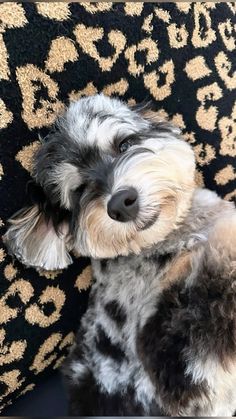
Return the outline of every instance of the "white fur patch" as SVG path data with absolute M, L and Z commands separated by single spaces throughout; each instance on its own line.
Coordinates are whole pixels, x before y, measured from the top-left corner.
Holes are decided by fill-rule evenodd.
M 65 162 L 58 165 L 54 170 L 52 176 L 55 180 L 55 184 L 57 184 L 57 187 L 60 198 L 61 203 L 64 208 L 70 209 L 71 205 L 70 200 L 70 192 L 78 188 L 81 182 L 81 179 L 79 173 L 78 168 L 71 164 L 66 162 Z

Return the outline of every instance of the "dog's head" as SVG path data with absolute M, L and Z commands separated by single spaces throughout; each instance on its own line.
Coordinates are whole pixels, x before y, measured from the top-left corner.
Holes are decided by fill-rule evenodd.
M 48 136 L 35 157 L 33 176 L 35 182 L 43 189 L 44 197 L 42 202 L 22 211 L 11 220 L 11 226 L 5 236 L 5 240 L 14 253 L 26 264 L 47 269 L 54 269 L 66 267 L 70 261 L 69 251 L 73 249 L 78 253 L 96 258 L 108 258 L 131 253 L 138 253 L 143 249 L 163 240 L 171 231 L 177 227 L 189 208 L 194 187 L 194 173 L 195 165 L 193 153 L 189 145 L 180 138 L 180 131 L 169 123 L 161 121 L 146 107 L 129 107 L 119 100 L 101 95 L 96 95 L 71 104 L 63 116 L 58 118 L 53 132 Z

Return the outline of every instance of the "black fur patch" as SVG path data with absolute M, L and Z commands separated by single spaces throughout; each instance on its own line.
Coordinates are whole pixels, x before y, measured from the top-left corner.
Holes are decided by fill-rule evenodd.
M 159 269 L 161 269 L 174 258 L 176 254 L 174 253 L 167 253 L 165 254 L 159 254 L 157 260 L 159 267 Z
M 96 340 L 96 346 L 97 350 L 105 356 L 111 357 L 114 360 L 118 362 L 122 362 L 126 357 L 124 352 L 120 347 L 120 346 L 116 344 L 116 345 L 111 342 L 111 340 L 105 333 L 101 326 L 98 327 L 98 328 Z
M 104 308 L 107 313 L 112 319 L 114 321 L 120 326 L 121 326 L 125 323 L 126 319 L 126 314 L 124 310 L 119 304 L 116 300 L 113 300 L 106 304 Z
M 143 416 L 146 414 L 156 416 L 161 416 L 163 413 L 154 402 L 150 407 L 149 412 L 145 412 L 143 406 L 135 400 L 134 393 L 134 389 L 130 386 L 123 392 L 118 392 L 111 394 L 103 393 L 97 384 L 91 372 L 89 373 L 79 385 L 75 385 L 70 387 L 69 415 L 74 416 Z
M 107 268 L 108 259 L 102 259 L 100 263 L 101 271 L 101 272 L 105 273 L 105 272 Z
M 176 255 L 176 253 L 168 252 L 170 253 L 158 254 L 160 253 L 155 254 L 155 253 L 149 257 L 148 256 L 148 260 L 151 260 L 158 270 L 160 270 L 164 268 L 167 263 L 171 262 L 171 261 Z
M 189 299 L 185 299 L 185 304 L 180 302 L 180 296 L 182 285 L 177 284 L 165 291 L 159 302 L 156 313 L 149 319 L 138 337 L 138 351 L 145 367 L 156 387 L 163 401 L 169 408 L 168 414 L 173 414 L 179 407 L 185 407 L 191 399 L 199 397 L 204 390 L 206 392 L 205 383 L 198 384 L 193 384 L 190 377 L 186 376 L 185 372 L 187 364 L 184 356 L 184 352 L 190 345 L 190 335 L 191 325 L 194 316 L 190 314 L 190 309 L 188 309 Z

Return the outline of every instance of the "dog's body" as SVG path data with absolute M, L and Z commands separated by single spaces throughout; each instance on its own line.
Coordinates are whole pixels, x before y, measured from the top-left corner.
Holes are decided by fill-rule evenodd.
M 236 404 L 236 380 L 235 347 L 233 343 L 235 336 L 235 274 L 231 277 L 229 253 L 233 248 L 226 249 L 230 242 L 236 244 L 236 238 L 224 224 L 215 225 L 222 215 L 222 223 L 230 223 L 236 218 L 230 205 L 220 200 L 215 194 L 205 190 L 197 190 L 194 197 L 192 209 L 180 229 L 174 232 L 160 245 L 136 255 L 92 262 L 94 277 L 94 284 L 91 291 L 89 307 L 83 319 L 76 343 L 65 366 L 65 374 L 69 381 L 71 400 L 71 414 L 76 415 L 98 416 L 147 415 L 229 416 L 233 414 Z M 219 229 L 211 238 L 207 241 L 208 229 Z
M 16 217 L 6 235 L 6 240 L 13 252 L 26 264 L 49 269 L 65 267 L 70 261 L 68 251 L 73 249 L 92 257 L 93 281 L 88 309 L 84 317 L 75 343 L 63 369 L 68 383 L 71 414 L 83 416 L 176 415 L 201 416 L 231 416 L 236 406 L 236 212 L 233 204 L 221 200 L 215 193 L 202 189 L 196 189 L 194 183 L 194 160 L 191 148 L 179 138 L 179 130 L 154 118 L 146 109 L 133 110 L 116 100 L 98 96 L 90 99 L 84 99 L 71 106 L 59 123 L 58 131 L 51 136 L 36 156 L 34 179 L 44 190 L 45 202 L 32 207 Z M 56 224 L 59 234 L 55 234 Z

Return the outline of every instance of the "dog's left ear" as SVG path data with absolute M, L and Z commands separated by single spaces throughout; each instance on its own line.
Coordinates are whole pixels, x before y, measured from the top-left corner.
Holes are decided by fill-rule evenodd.
M 3 238 L 4 242 L 8 248 L 9 252 L 17 257 L 25 265 L 39 269 L 50 270 L 65 269 L 72 261 L 71 256 L 68 254 L 70 249 L 69 224 L 65 214 L 60 209 L 50 208 L 50 204 L 41 202 L 32 205 L 19 211 L 9 220 L 10 226 Z
M 160 116 L 156 110 L 154 110 L 154 108 L 153 104 L 150 100 L 149 102 L 142 102 L 139 104 L 131 105 L 130 108 L 137 113 L 143 118 L 150 122 L 151 126 L 151 128 L 158 131 L 159 132 L 168 132 L 172 133 L 176 135 L 180 135 L 181 131 L 178 127 L 168 120 Z

